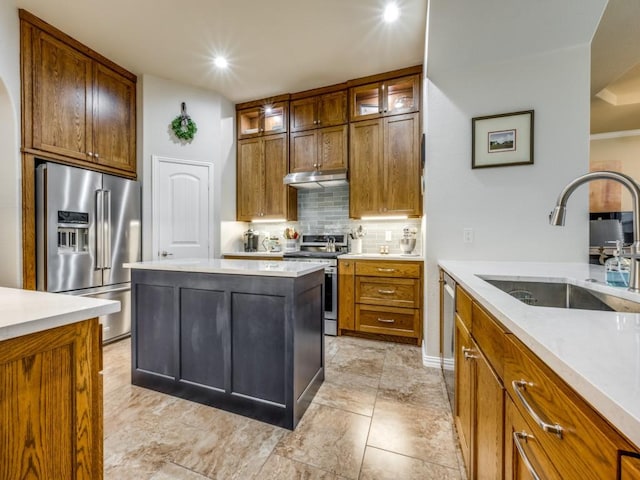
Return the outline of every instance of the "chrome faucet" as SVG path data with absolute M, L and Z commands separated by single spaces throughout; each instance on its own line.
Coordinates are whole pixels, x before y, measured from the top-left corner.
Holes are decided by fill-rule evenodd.
M 631 260 L 629 285 L 628 290 L 635 292 L 640 292 L 640 188 L 633 178 L 621 173 L 610 171 L 597 171 L 585 174 L 575 179 L 565 186 L 558 198 L 556 206 L 549 216 L 549 221 L 551 225 L 558 226 L 564 226 L 566 210 L 566 204 L 569 197 L 576 188 L 585 183 L 595 180 L 612 180 L 620 183 L 628 189 L 632 196 L 633 208 L 633 243 L 628 254 L 621 255 Z

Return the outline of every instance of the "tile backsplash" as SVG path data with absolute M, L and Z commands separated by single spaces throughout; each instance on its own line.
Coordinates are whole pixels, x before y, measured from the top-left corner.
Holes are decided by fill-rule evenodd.
M 251 224 L 251 227 L 263 234 L 275 234 L 282 237 L 285 227 L 294 227 L 302 234 L 317 234 L 321 233 L 346 234 L 362 225 L 365 232 L 363 239 L 363 253 L 378 253 L 381 245 L 389 245 L 389 253 L 401 253 L 399 241 L 402 237 L 402 228 L 406 225 L 416 228 L 416 247 L 413 253 L 422 254 L 422 219 L 414 219 L 371 221 L 349 219 L 349 186 L 341 186 L 322 189 L 298 190 L 298 221 L 279 224 Z M 387 231 L 391 232 L 391 241 L 385 241 Z

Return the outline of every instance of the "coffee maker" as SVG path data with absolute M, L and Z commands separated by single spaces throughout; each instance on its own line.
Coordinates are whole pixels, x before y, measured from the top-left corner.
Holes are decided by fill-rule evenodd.
M 248 231 L 244 232 L 243 236 L 244 242 L 244 252 L 257 252 L 259 245 L 259 233 L 250 228 Z

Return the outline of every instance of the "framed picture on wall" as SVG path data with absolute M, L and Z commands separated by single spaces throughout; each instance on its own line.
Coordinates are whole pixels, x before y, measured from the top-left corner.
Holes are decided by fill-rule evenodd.
M 472 118 L 472 168 L 484 168 L 502 166 L 534 164 L 533 145 L 534 121 L 534 110 L 524 111 Z

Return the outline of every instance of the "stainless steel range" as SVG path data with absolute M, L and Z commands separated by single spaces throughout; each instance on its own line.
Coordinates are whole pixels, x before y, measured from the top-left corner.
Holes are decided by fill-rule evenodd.
M 324 319 L 325 321 L 325 334 L 330 335 L 337 335 L 338 297 L 338 286 L 337 259 L 339 255 L 346 253 L 347 245 L 345 235 L 338 235 L 322 234 L 320 235 L 303 235 L 299 251 L 293 252 L 285 252 L 282 258 L 286 261 L 302 261 L 320 263 L 325 265 Z

